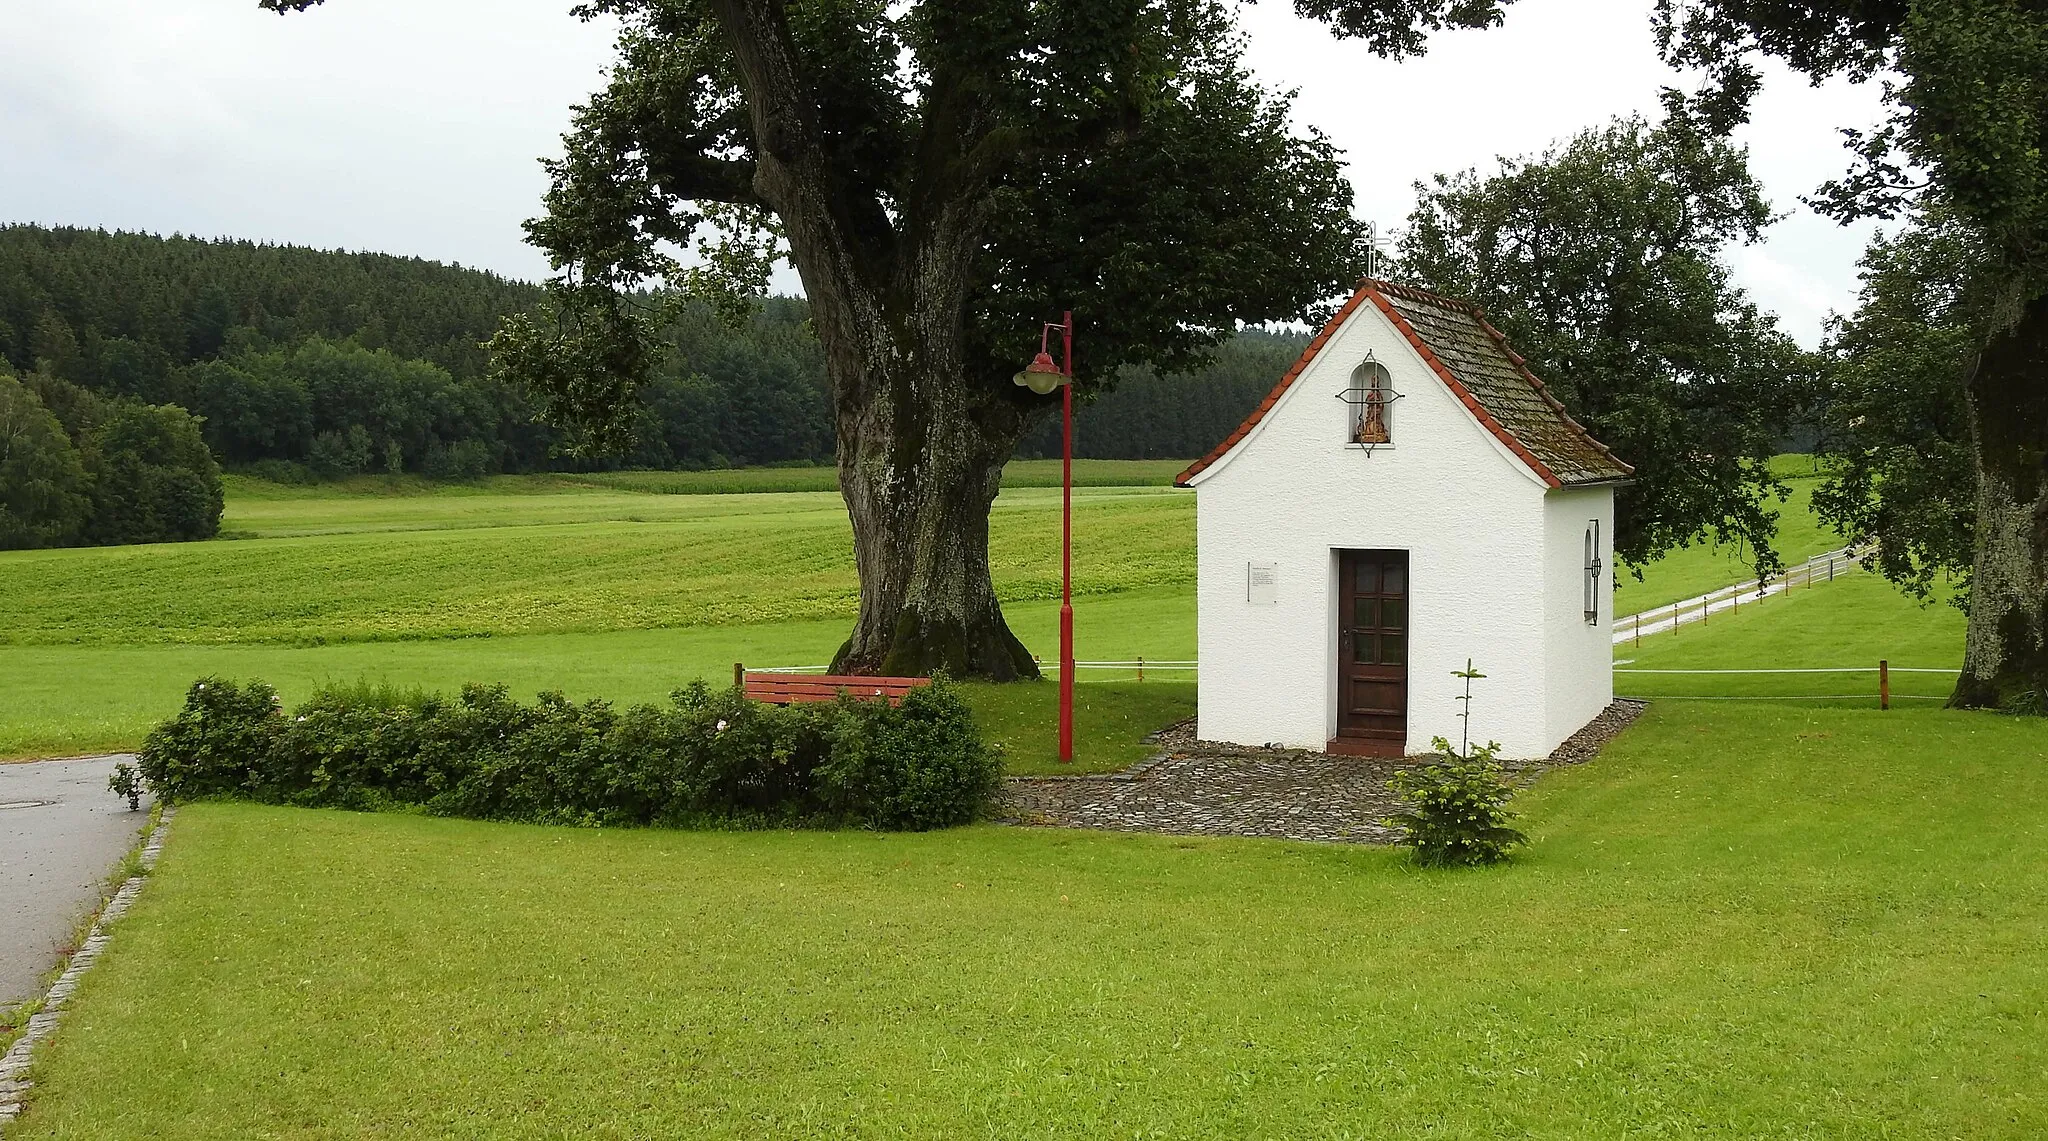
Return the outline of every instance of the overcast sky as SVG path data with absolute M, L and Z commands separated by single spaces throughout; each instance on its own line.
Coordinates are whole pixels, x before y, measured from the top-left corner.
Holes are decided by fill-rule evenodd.
M 567 17 L 568 0 L 335 0 L 303 16 L 275 17 L 245 0 L 0 0 L 0 220 L 226 236 L 417 255 L 538 279 L 547 267 L 520 232 L 546 183 L 536 157 L 555 152 L 571 106 L 597 87 L 611 55 L 609 30 Z M 1269 0 L 1246 16 L 1252 68 L 1271 87 L 1298 88 L 1297 121 L 1322 127 L 1347 154 L 1361 216 L 1394 228 L 1408 213 L 1414 180 L 1529 152 L 1614 114 L 1655 111 L 1657 90 L 1674 79 L 1656 60 L 1648 29 L 1649 0 L 1518 0 L 1503 28 L 1438 36 L 1428 57 L 1394 66 L 1293 17 L 1288 4 Z M 1772 73 L 1743 141 L 1783 220 L 1763 245 L 1733 254 L 1738 279 L 1803 342 L 1814 344 L 1826 313 L 1851 305 L 1866 229 L 1845 230 L 1806 211 L 1796 199 L 1845 167 L 1836 128 L 1875 122 L 1876 91 L 1837 84 L 1816 89 L 1785 73 Z

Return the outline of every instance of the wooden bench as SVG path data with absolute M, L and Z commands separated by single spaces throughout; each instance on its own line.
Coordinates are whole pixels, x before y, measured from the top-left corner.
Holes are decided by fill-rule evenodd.
M 910 677 L 816 675 L 745 670 L 742 664 L 734 663 L 735 681 L 748 699 L 768 704 L 785 705 L 804 702 L 827 702 L 835 700 L 842 691 L 857 699 L 881 699 L 897 706 L 912 689 L 931 685 L 930 678 Z

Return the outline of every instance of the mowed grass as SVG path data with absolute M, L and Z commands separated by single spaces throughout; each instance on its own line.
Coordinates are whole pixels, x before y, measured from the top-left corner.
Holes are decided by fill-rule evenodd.
M 1699 596 L 1724 586 L 1755 578 L 1750 549 L 1744 544 L 1717 544 L 1709 541 L 1671 551 L 1645 569 L 1641 580 L 1625 567 L 1617 567 L 1613 612 L 1618 616 L 1638 613 Z M 1811 509 L 1811 498 L 1821 476 L 1811 473 L 1802 456 L 1780 456 L 1779 474 L 1788 481 L 1790 498 L 1771 507 L 1777 514 L 1776 548 L 1786 566 L 1795 566 L 1811 556 L 1844 545 L 1840 536 L 1823 525 Z
M 852 615 L 858 595 L 846 509 L 831 492 L 770 496 L 638 496 L 648 519 L 524 524 L 528 496 L 507 505 L 460 495 L 426 504 L 483 512 L 484 522 L 424 530 L 378 529 L 384 501 L 341 501 L 358 520 L 346 533 L 228 542 L 11 552 L 0 558 L 0 595 L 10 609 L 0 645 L 375 641 L 803 621 Z M 1110 487 L 1075 493 L 1076 590 L 1086 596 L 1193 583 L 1191 492 Z M 1059 582 L 1059 492 L 1027 488 L 1000 496 L 991 518 L 990 554 L 999 595 L 1007 602 L 1057 597 Z M 285 502 L 298 519 L 318 513 L 321 502 Z
M 0 646 L 0 758 L 55 756 L 134 749 L 153 725 L 175 712 L 190 681 L 208 675 L 269 680 L 289 703 L 302 700 L 320 685 L 359 679 L 450 692 L 471 681 L 503 684 L 525 699 L 544 689 L 624 703 L 655 702 L 693 679 L 726 686 L 735 661 L 756 668 L 824 666 L 848 634 L 846 619 L 768 624 L 307 646 L 260 645 Z M 1124 767 L 1150 753 L 1141 736 L 1193 712 L 1192 674 L 1154 671 L 1141 683 L 1127 670 L 1082 670 L 1077 703 L 1077 768 L 1089 771 Z M 1083 598 L 1077 603 L 1076 644 L 1080 660 L 1194 658 L 1194 614 L 1190 594 L 1182 589 Z M 1055 768 L 1053 723 L 1055 686 L 1049 681 L 1030 686 L 968 685 L 966 693 L 1017 772 Z M 1056 660 L 1058 603 L 1037 601 L 1011 604 L 1005 614 L 1021 639 Z
M 2048 1130 L 2048 750 L 2035 723 L 1982 715 L 1923 713 L 1909 736 L 1874 711 L 1658 706 L 1593 764 L 1547 775 L 1523 802 L 1534 844 L 1511 866 L 1423 874 L 1386 849 L 988 828 L 919 835 L 569 830 L 219 804 L 184 809 L 160 867 L 36 1066 L 34 1099 L 10 1138 L 599 1137 L 2032 1138 Z
M 1901 710 L 1933 705 L 1952 691 L 1962 656 L 1965 615 L 1941 598 L 1925 605 L 1907 597 L 1876 574 L 1859 572 L 1742 606 L 1738 612 L 1718 611 L 1707 621 L 1615 647 L 1623 670 L 1789 671 L 1856 669 L 1856 673 L 1616 673 L 1616 692 L 1650 697 L 1716 700 L 1731 698 L 1832 699 L 1818 703 L 1872 709 L 1878 704 L 1878 663 L 1891 663 L 1890 689 Z
M 230 498 L 242 501 L 324 499 L 489 497 L 507 495 L 546 495 L 566 491 L 608 489 L 646 494 L 739 494 L 838 491 L 836 467 L 819 465 L 683 471 L 633 471 L 493 476 L 466 482 L 439 482 L 412 475 L 393 476 L 367 475 L 310 485 L 280 484 L 236 474 L 226 476 Z M 1187 460 L 1108 460 L 1078 459 L 1072 464 L 1076 486 L 1171 486 L 1175 476 L 1189 465 Z M 1004 467 L 1004 488 L 1059 487 L 1062 481 L 1061 460 L 1013 460 Z

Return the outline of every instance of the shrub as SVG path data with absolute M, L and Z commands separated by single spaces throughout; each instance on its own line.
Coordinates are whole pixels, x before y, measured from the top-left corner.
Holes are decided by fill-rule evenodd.
M 495 449 L 483 441 L 467 439 L 448 443 L 437 442 L 427 447 L 421 471 L 430 478 L 455 481 L 466 481 L 480 479 L 496 467 Z
M 127 800 L 131 811 L 139 811 L 143 785 L 134 766 L 126 762 L 116 764 L 109 778 L 108 786 L 110 791 Z
M 797 824 L 845 823 L 892 829 L 925 829 L 963 823 L 981 815 L 1000 777 L 999 759 L 981 740 L 965 702 L 943 684 L 916 691 L 898 708 L 858 701 L 779 707 L 754 704 L 737 690 L 713 691 L 700 682 L 674 693 L 669 703 L 616 710 L 606 701 L 573 702 L 549 692 L 529 706 L 509 698 L 504 687 L 466 686 L 457 699 L 374 686 L 329 687 L 285 716 L 268 686 L 207 679 L 195 684 L 180 715 L 151 732 L 142 754 L 143 774 L 166 800 L 227 796 L 301 805 L 370 809 L 411 806 L 444 815 L 578 825 Z
M 303 464 L 277 459 L 261 459 L 243 466 L 242 473 L 260 479 L 279 484 L 303 486 L 313 484 L 316 480 L 310 468 Z
M 361 473 L 369 468 L 372 456 L 372 444 L 368 433 L 359 425 L 349 425 L 346 430 L 320 432 L 313 436 L 308 451 L 307 465 L 315 475 L 324 479 L 337 479 Z
M 829 809 L 883 828 L 919 830 L 969 823 L 992 796 L 1002 775 L 999 755 L 981 740 L 968 705 L 949 687 L 939 684 L 909 691 L 900 706 L 842 698 L 835 709 L 830 757 L 819 771 L 819 791 Z
M 155 727 L 146 738 L 138 759 L 143 778 L 168 802 L 211 796 L 252 796 L 263 800 L 272 782 L 266 778 L 276 739 L 283 725 L 276 693 L 260 680 L 239 684 L 213 676 L 197 680 L 188 690 L 184 706 L 174 718 Z
M 1439 758 L 1429 764 L 1397 773 L 1389 785 L 1409 807 L 1385 821 L 1402 832 L 1401 843 L 1412 847 L 1417 864 L 1430 867 L 1483 865 L 1504 861 L 1513 848 L 1527 842 L 1527 836 L 1509 826 L 1515 815 L 1506 808 L 1514 793 L 1495 758 L 1500 745 L 1490 742 L 1462 756 L 1442 736 L 1432 740 Z

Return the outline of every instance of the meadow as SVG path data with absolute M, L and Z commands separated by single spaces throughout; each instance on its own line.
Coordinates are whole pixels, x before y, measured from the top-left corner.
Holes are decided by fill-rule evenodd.
M 1738 543 L 1718 544 L 1710 538 L 1669 552 L 1638 573 L 1626 567 L 1617 568 L 1614 613 L 1619 616 L 1650 610 L 1698 596 L 1718 588 L 1754 577 L 1747 547 Z M 1842 546 L 1842 538 L 1824 526 L 1811 510 L 1811 497 L 1822 476 L 1806 455 L 1780 456 L 1773 469 L 1787 483 L 1788 497 L 1782 501 L 1773 500 L 1767 507 L 1777 515 L 1776 549 L 1786 566 L 1793 566 L 1809 557 Z
M 521 695 L 549 689 L 625 702 L 654 701 L 693 678 L 722 682 L 736 661 L 759 667 L 825 665 L 843 639 L 857 599 L 846 517 L 827 468 L 771 468 L 732 472 L 634 472 L 492 478 L 467 485 L 375 476 L 305 488 L 231 476 L 224 542 L 0 553 L 0 759 L 128 750 L 175 708 L 188 682 L 205 674 L 269 679 L 292 701 L 325 683 L 361 679 L 447 690 L 471 680 L 502 682 Z M 1193 659 L 1193 496 L 1168 486 L 1179 461 L 1083 461 L 1076 464 L 1077 653 L 1082 660 Z M 1057 461 L 1012 463 L 992 517 L 991 560 L 1007 616 L 1021 639 L 1048 659 L 1056 652 L 1059 504 Z M 1142 734 L 1193 711 L 1191 675 L 1153 669 L 1139 685 L 1133 672 L 1084 671 L 1079 717 L 1082 768 L 1119 768 L 1146 755 Z M 1659 604 L 1744 577 L 1741 551 L 1708 545 L 1676 551 L 1648 569 L 1642 582 L 1622 572 L 1615 612 Z M 1040 717 L 1051 707 L 1050 687 L 973 687 L 970 696 L 1021 772 L 1054 764 Z M 1834 545 L 1804 506 L 1813 481 L 1803 477 L 1782 509 L 1781 540 L 1789 559 Z

